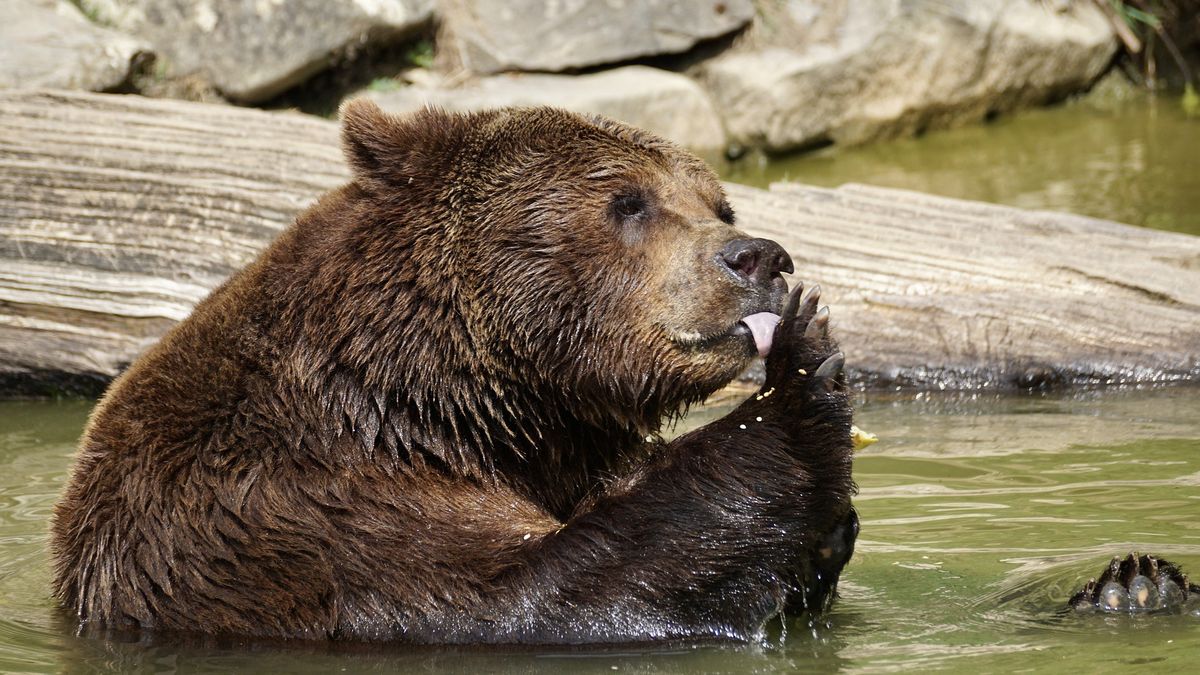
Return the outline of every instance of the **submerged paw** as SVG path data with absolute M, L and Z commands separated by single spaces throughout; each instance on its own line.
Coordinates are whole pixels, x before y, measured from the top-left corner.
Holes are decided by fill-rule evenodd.
M 1133 613 L 1177 610 L 1183 608 L 1193 594 L 1200 593 L 1200 588 L 1190 584 L 1187 577 L 1176 564 L 1148 555 L 1130 554 L 1124 558 L 1114 557 L 1099 578 L 1091 580 L 1069 600 L 1070 606 L 1076 610 Z
M 836 594 L 837 584 L 843 569 L 853 555 L 856 541 L 859 531 L 859 521 L 856 510 L 851 507 L 843 519 L 830 531 L 824 537 L 812 552 L 808 562 L 809 566 L 803 586 L 789 598 L 787 611 L 794 613 L 803 611 L 818 612 L 828 610 Z

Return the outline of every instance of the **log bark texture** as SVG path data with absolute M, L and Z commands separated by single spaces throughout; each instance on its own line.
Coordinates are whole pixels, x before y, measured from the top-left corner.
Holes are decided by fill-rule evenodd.
M 740 223 L 757 234 L 779 240 L 792 255 L 799 277 L 821 283 L 851 370 L 868 386 L 906 385 L 937 388 L 1036 387 L 1059 384 L 1200 382 L 1200 237 L 1147 229 L 1063 213 L 1027 210 L 860 185 L 823 189 L 794 184 L 774 184 L 769 192 L 727 184 Z
M 94 394 L 233 271 L 249 262 L 268 241 L 321 193 L 346 181 L 349 175 L 341 157 L 336 124 L 307 116 L 126 96 L 40 91 L 0 91 L 0 396 L 65 391 Z
M 136 97 L 50 91 L 0 91 L 0 396 L 66 392 L 95 393 L 223 279 L 247 262 L 307 204 L 347 179 L 335 123 L 306 116 Z M 1159 382 L 1200 379 L 1200 238 L 1148 230 L 1064 214 L 1029 211 L 855 185 L 830 190 L 782 183 L 769 190 L 727 185 L 744 230 L 780 241 L 794 257 L 799 278 L 822 283 L 854 378 L 867 386 L 998 387 L 1091 382 Z

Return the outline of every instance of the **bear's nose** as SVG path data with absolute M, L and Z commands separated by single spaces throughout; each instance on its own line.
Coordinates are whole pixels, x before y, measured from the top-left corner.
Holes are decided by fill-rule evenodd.
M 757 238 L 734 240 L 725 245 L 718 255 L 718 260 L 737 276 L 745 279 L 755 285 L 767 285 L 782 272 L 792 273 L 794 269 L 791 258 L 781 246 L 772 240 Z

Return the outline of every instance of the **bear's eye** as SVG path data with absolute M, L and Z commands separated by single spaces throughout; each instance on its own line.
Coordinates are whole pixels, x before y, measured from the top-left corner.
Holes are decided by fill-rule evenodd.
M 733 225 L 735 220 L 735 214 L 730 204 L 723 199 L 718 205 L 716 210 L 718 218 L 723 222 L 730 225 Z
M 611 212 L 619 222 L 625 222 L 638 219 L 646 214 L 647 210 L 647 203 L 644 197 L 639 194 L 620 194 L 615 197 L 612 202 L 610 208 Z

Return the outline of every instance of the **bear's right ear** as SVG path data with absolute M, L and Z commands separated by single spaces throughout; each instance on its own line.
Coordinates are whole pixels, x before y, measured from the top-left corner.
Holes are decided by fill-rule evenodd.
M 410 184 L 414 178 L 428 175 L 435 170 L 429 163 L 447 151 L 448 137 L 456 128 L 454 116 L 441 110 L 427 109 L 402 117 L 387 114 L 372 101 L 365 98 L 355 98 L 341 105 L 340 116 L 343 124 L 342 143 L 345 155 L 357 183 L 369 192 L 381 192 Z

